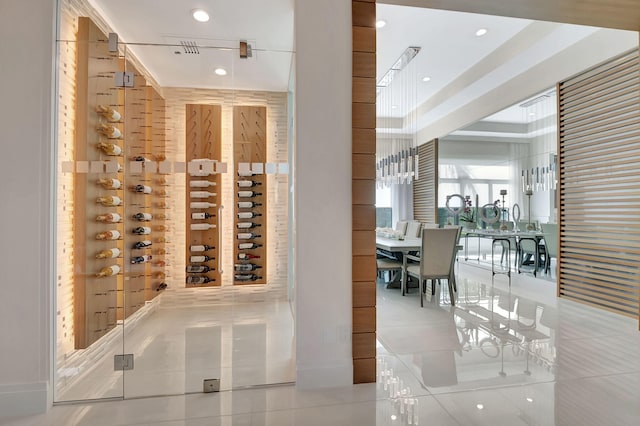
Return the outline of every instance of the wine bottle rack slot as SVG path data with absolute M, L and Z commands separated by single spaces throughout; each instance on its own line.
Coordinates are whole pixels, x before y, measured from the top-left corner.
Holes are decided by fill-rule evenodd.
M 135 173 L 128 164 L 134 156 L 166 157 L 164 138 L 165 129 L 164 101 L 132 65 L 117 53 L 108 51 L 107 38 L 89 18 L 79 17 L 77 34 L 76 115 L 74 161 L 91 163 L 116 162 L 117 167 L 74 173 L 74 206 L 73 210 L 75 274 L 73 284 L 75 348 L 81 349 L 89 346 L 143 306 L 158 294 L 157 290 L 167 288 L 164 257 L 166 251 L 163 245 L 154 245 L 153 249 L 161 249 L 162 253 L 151 253 L 148 243 L 153 239 L 164 238 L 165 219 L 155 214 L 152 205 L 156 185 L 152 181 L 157 177 L 146 173 Z M 135 74 L 134 88 L 123 89 L 114 87 L 113 75 L 119 71 L 131 71 Z
M 196 173 L 187 173 L 186 186 L 186 239 L 187 243 L 186 258 L 186 287 L 208 287 L 221 285 L 221 277 L 218 268 L 219 258 L 221 251 L 219 245 L 219 236 L 222 230 L 218 228 L 218 210 L 221 198 L 219 194 L 221 183 L 220 174 L 200 172 Z M 221 161 L 222 120 L 222 110 L 220 105 L 204 105 L 186 104 L 186 111 L 186 161 L 200 160 Z
M 267 247 L 267 219 L 266 215 L 267 185 L 266 175 L 249 172 L 240 172 L 239 163 L 266 163 L 266 107 L 254 106 L 235 106 L 233 112 L 233 127 L 235 175 L 234 182 L 235 201 L 234 246 L 234 270 L 233 281 L 234 285 L 255 284 L 266 284 Z

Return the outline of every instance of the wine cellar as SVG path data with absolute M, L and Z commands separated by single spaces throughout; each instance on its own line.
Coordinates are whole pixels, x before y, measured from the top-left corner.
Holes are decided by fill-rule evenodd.
M 73 161 L 65 168 L 73 170 L 73 335 L 76 349 L 87 348 L 169 288 L 195 289 L 228 286 L 267 285 L 268 215 L 286 215 L 286 205 L 269 205 L 268 200 L 276 190 L 268 186 L 277 164 L 269 164 L 268 150 L 270 145 L 276 149 L 270 156 L 286 160 L 286 145 L 269 142 L 269 122 L 275 122 L 266 103 L 239 105 L 227 100 L 237 93 L 220 91 L 191 91 L 186 97 L 178 90 L 168 89 L 170 101 L 161 95 L 162 89 L 125 54 L 109 48 L 108 37 L 89 17 L 79 17 L 77 22 L 75 126 Z M 279 105 L 287 98 L 270 96 L 278 101 L 276 122 L 286 122 L 286 110 Z M 185 140 L 183 157 L 170 147 L 173 139 Z M 283 236 L 280 232 L 271 246 L 281 247 Z M 282 249 L 274 250 L 279 263 L 283 258 Z M 278 269 L 277 274 L 282 275 L 287 270 Z M 283 288 L 281 279 L 276 288 Z

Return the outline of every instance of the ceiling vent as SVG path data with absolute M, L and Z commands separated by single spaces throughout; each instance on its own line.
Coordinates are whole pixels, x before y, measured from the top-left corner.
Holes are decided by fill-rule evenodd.
M 180 43 L 182 45 L 185 54 L 200 54 L 198 47 L 196 42 L 192 41 L 187 41 L 181 40 Z

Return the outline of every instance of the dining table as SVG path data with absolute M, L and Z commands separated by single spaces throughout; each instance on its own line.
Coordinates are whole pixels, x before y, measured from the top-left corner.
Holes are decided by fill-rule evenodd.
M 422 245 L 422 238 L 412 238 L 396 239 L 380 236 L 376 236 L 376 248 L 379 249 L 394 253 L 402 253 L 402 259 L 401 280 L 400 285 L 402 295 L 406 294 L 407 274 L 407 255 L 411 252 L 421 251 Z
M 477 237 L 479 242 L 480 238 L 492 239 L 492 252 L 491 257 L 492 275 L 499 274 L 504 274 L 508 276 L 510 285 L 511 282 L 510 256 L 511 244 L 511 240 L 515 239 L 517 245 L 526 240 L 532 241 L 535 245 L 535 251 L 533 273 L 535 277 L 540 264 L 539 257 L 540 243 L 544 236 L 543 232 L 536 230 L 528 231 L 512 230 L 482 229 L 465 229 L 462 234 L 465 239 L 465 260 L 468 260 L 468 241 L 469 237 Z M 506 270 L 496 270 L 494 259 L 494 246 L 495 242 L 506 243 L 507 247 L 507 266 Z M 522 272 L 519 261 L 517 269 L 518 274 Z

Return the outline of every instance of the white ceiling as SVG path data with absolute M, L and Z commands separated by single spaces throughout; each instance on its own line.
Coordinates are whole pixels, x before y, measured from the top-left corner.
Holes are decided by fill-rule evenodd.
M 250 90 L 287 91 L 293 47 L 293 0 L 89 0 L 117 33 L 122 42 L 150 44 L 145 46 L 138 45 L 129 47 L 155 78 L 159 85 L 164 87 L 231 88 Z M 253 58 L 239 59 L 239 40 L 246 40 L 253 46 Z M 192 9 L 205 9 L 212 19 L 205 23 L 196 22 L 191 15 Z M 186 54 L 180 46 L 181 40 L 197 42 L 200 54 Z M 223 77 L 213 73 L 217 67 L 224 67 L 229 73 Z
M 638 33 L 484 15 L 377 3 L 377 16 L 388 24 L 377 32 L 377 69 L 379 79 L 409 46 L 419 46 L 421 50 L 412 63 L 414 73 L 401 72 L 393 83 L 399 87 L 410 78 L 418 106 L 409 117 L 397 91 L 392 96 L 392 101 L 399 107 L 391 110 L 389 102 L 380 102 L 378 116 L 395 118 L 387 129 L 379 128 L 381 132 L 404 133 L 410 123 L 418 130 L 434 128 L 424 135 L 439 137 L 461 128 L 544 89 L 574 72 L 552 64 L 555 58 L 580 54 L 580 67 L 586 67 L 638 45 Z M 146 67 L 161 86 L 279 91 L 287 91 L 294 46 L 294 0 L 89 0 Z M 546 64 L 545 71 L 525 80 L 506 96 L 497 95 L 500 89 Z M 509 112 L 493 115 L 491 121 L 520 122 L 523 114 L 516 108 Z M 254 51 L 253 58 L 239 59 L 238 40 L 248 40 Z M 190 11 L 197 8 L 207 9 L 212 19 L 206 24 L 193 21 Z M 180 45 L 182 40 L 196 42 L 200 54 L 186 54 Z M 223 77 L 215 75 L 212 70 L 223 66 L 229 73 Z M 485 37 L 475 37 L 478 28 L 488 28 Z M 380 100 L 389 94 L 386 88 L 379 96 Z M 432 77 L 427 84 L 421 81 L 424 76 Z
M 382 89 L 378 95 L 378 117 L 395 117 L 395 121 L 378 119 L 378 132 L 384 136 L 411 133 L 412 127 L 423 133 L 422 140 L 443 136 L 457 129 L 463 128 L 491 114 L 486 120 L 500 122 L 525 122 L 531 118 L 523 116 L 519 103 L 569 76 L 638 45 L 638 33 L 581 26 L 431 9 L 377 3 L 377 18 L 387 21 L 387 26 L 377 30 L 378 80 L 386 72 L 408 46 L 418 46 L 421 50 L 410 65 L 394 79 L 393 88 Z M 417 87 L 417 99 L 404 103 L 406 87 Z M 484 37 L 475 37 L 475 31 L 484 27 L 489 31 Z M 513 87 L 504 98 L 500 96 L 509 82 Z M 516 102 L 515 106 L 504 112 L 496 112 Z M 429 82 L 421 82 L 424 76 L 432 77 Z M 505 134 L 507 138 L 513 139 L 513 134 Z M 496 134 L 486 135 L 494 139 Z M 398 108 L 389 108 L 392 103 Z

